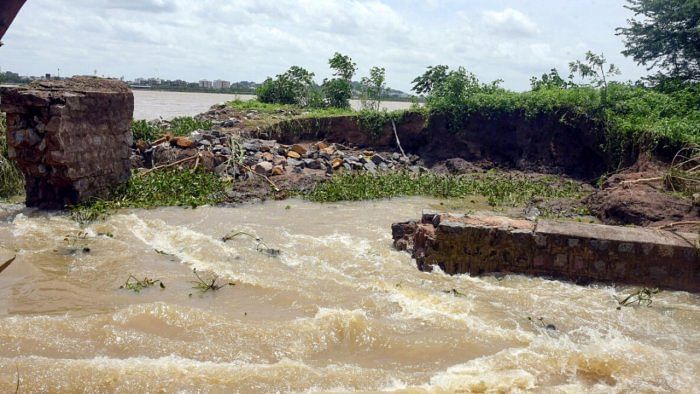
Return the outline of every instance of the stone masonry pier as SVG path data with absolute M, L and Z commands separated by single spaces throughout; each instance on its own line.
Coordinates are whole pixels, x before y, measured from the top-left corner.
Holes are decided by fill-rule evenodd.
M 0 87 L 0 111 L 7 113 L 7 139 L 9 156 L 16 161 L 25 178 L 27 206 L 54 209 L 81 202 L 91 197 L 105 197 L 112 189 L 130 178 L 130 146 L 132 142 L 131 124 L 133 113 L 133 94 L 125 84 L 119 81 L 87 77 L 75 77 L 64 81 L 36 81 L 25 87 Z
M 542 220 L 536 222 L 495 216 L 479 216 L 426 213 L 419 222 L 412 221 L 391 225 L 394 244 L 397 249 L 411 251 L 420 270 L 431 271 L 436 265 L 449 274 L 515 273 L 556 278 L 581 283 L 600 282 L 649 286 L 696 292 L 700 292 L 700 272 L 699 235 L 643 228 L 625 227 Z

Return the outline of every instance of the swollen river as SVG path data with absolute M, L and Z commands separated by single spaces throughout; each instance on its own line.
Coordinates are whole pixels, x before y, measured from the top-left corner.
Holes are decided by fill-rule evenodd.
M 19 392 L 197 392 L 286 392 L 376 390 L 407 392 L 696 392 L 700 386 L 700 300 L 697 295 L 668 291 L 657 294 L 651 307 L 625 307 L 618 311 L 615 297 L 625 297 L 632 288 L 582 287 L 562 282 L 516 276 L 478 278 L 419 272 L 408 254 L 392 250 L 390 223 L 417 217 L 435 201 L 415 199 L 321 205 L 294 200 L 230 208 L 166 209 L 126 211 L 84 229 L 66 217 L 26 211 L 6 213 L 0 228 L 0 245 L 18 258 L 0 277 L 0 392 L 14 392 L 19 378 Z M 166 288 L 154 286 L 137 293 L 119 287 L 130 274 L 162 280 Z M 256 240 L 241 235 L 225 243 L 220 238 L 235 229 L 260 236 L 268 246 L 282 251 L 276 258 L 256 251 Z M 236 283 L 205 294 L 193 288 L 194 268 L 206 279 L 218 274 L 218 283 Z

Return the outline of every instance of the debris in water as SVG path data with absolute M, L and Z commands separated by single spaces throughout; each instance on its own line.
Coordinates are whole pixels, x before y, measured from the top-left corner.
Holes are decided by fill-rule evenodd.
M 15 260 L 16 256 L 16 255 L 14 256 L 5 262 L 0 266 L 0 273 L 4 271 L 7 267 L 8 268 L 11 263 Z
M 541 327 L 546 329 L 547 330 L 556 331 L 557 329 L 555 325 L 550 323 L 545 323 L 543 316 L 536 319 L 539 323 L 540 323 Z M 532 317 L 528 316 L 527 319 L 530 321 L 534 323 L 534 321 Z
M 239 236 L 246 236 L 252 238 L 256 243 L 255 250 L 260 253 L 265 254 L 271 257 L 277 257 L 281 254 L 281 250 L 273 248 L 269 248 L 265 242 L 259 237 L 249 233 L 242 231 L 235 231 L 237 232 L 232 232 L 223 237 L 221 241 L 226 242 L 235 238 Z
M 134 276 L 130 274 L 125 283 L 118 288 L 123 289 L 128 289 L 133 291 L 136 293 L 140 293 L 140 291 L 144 289 L 152 286 L 158 283 L 161 289 L 165 289 L 165 285 L 161 280 L 157 279 L 151 279 L 145 276 L 143 280 L 138 279 Z
M 197 279 L 197 281 L 191 282 L 195 284 L 194 289 L 198 289 L 201 293 L 205 293 L 209 291 L 215 291 L 220 289 L 226 286 L 235 286 L 236 283 L 230 282 L 223 284 L 217 283 L 218 278 L 219 277 L 215 275 L 211 280 L 206 280 L 202 279 L 195 268 L 193 272 Z M 188 296 L 192 296 L 191 292 Z
M 468 296 L 466 294 L 461 292 L 454 288 L 450 290 L 443 290 L 443 293 L 450 294 L 451 294 L 456 297 L 464 297 Z
M 632 306 L 635 304 L 639 306 L 644 305 L 648 307 L 651 307 L 653 295 L 657 294 L 661 291 L 657 288 L 649 288 L 645 287 L 640 290 L 628 296 L 624 299 L 620 301 L 615 297 L 619 305 L 616 309 L 620 310 L 622 306 Z

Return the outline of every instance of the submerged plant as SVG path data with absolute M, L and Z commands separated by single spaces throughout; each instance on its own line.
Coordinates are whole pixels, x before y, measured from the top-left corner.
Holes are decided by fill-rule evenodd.
M 652 301 L 653 303 L 652 297 L 661 291 L 657 288 L 650 288 L 644 287 L 636 292 L 629 295 L 625 299 L 621 300 L 616 299 L 619 305 L 616 309 L 620 310 L 622 306 L 635 306 L 635 304 L 638 306 L 644 306 L 651 307 Z
M 225 283 L 217 283 L 218 276 L 214 275 L 211 279 L 204 280 L 197 271 L 194 267 L 193 272 L 197 280 L 192 282 L 194 284 L 193 288 L 198 290 L 202 293 L 205 293 L 209 291 L 216 291 L 226 286 L 235 286 L 235 283 L 231 282 Z M 189 295 L 192 296 L 191 292 Z
M 255 243 L 255 250 L 260 253 L 265 254 L 272 257 L 278 257 L 281 253 L 280 249 L 269 248 L 265 242 L 259 237 L 244 231 L 234 231 L 221 238 L 223 239 L 221 241 L 226 242 L 240 236 L 248 237 L 253 239 Z
M 165 289 L 165 285 L 161 280 L 157 279 L 153 279 L 146 277 L 141 280 L 137 279 L 134 275 L 130 275 L 127 279 L 124 284 L 119 287 L 121 289 L 126 289 L 134 291 L 136 293 L 140 293 L 141 290 L 148 288 L 158 283 L 161 289 Z

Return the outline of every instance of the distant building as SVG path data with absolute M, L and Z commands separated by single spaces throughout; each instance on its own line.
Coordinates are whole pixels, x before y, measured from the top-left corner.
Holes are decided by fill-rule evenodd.
M 208 80 L 200 80 L 199 83 L 199 87 L 203 88 L 207 88 L 211 89 L 213 86 L 212 82 Z
M 232 86 L 231 85 L 230 81 L 222 80 L 215 80 L 213 83 L 213 88 L 216 89 L 228 89 Z

